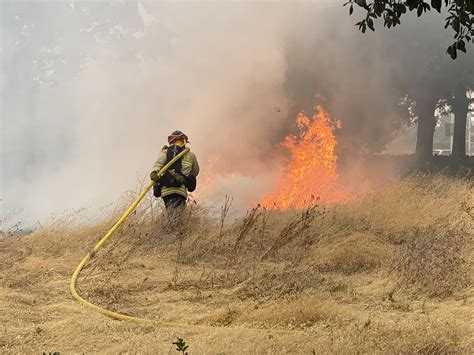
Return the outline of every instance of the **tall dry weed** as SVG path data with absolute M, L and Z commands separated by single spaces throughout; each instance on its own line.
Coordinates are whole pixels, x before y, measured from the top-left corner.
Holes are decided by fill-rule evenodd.
M 433 228 L 426 230 L 415 229 L 407 237 L 406 243 L 401 244 L 395 257 L 395 262 L 394 269 L 397 273 L 399 277 L 399 287 L 404 288 L 413 289 L 418 294 L 427 294 L 432 297 L 446 297 L 451 295 L 458 290 L 468 286 L 470 279 L 468 272 L 467 263 L 464 257 L 464 252 L 467 243 L 465 235 L 450 230 L 446 231 Z

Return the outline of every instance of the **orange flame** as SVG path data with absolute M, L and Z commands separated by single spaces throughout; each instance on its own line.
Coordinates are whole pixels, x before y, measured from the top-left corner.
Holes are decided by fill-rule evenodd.
M 296 123 L 300 131 L 298 136 L 291 135 L 286 137 L 282 143 L 282 147 L 289 151 L 290 157 L 284 169 L 284 174 L 280 178 L 274 191 L 262 199 L 263 206 L 286 210 L 293 208 L 305 208 L 316 201 L 327 204 L 346 202 L 350 200 L 339 182 L 336 167 L 336 156 L 334 150 L 337 142 L 334 136 L 334 129 L 339 126 L 339 122 L 332 122 L 329 115 L 321 106 L 315 106 L 315 113 L 311 119 L 301 113 L 296 117 Z

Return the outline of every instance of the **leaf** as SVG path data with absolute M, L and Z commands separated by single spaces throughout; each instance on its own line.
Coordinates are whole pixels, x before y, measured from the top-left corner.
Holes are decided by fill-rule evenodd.
M 457 34 L 460 30 L 460 22 L 459 18 L 454 18 L 451 23 L 451 26 L 455 31 Z
M 472 13 L 470 14 L 474 13 L 474 2 L 470 2 L 472 3 L 468 3 L 468 12 Z
M 422 15 L 423 11 L 423 6 L 421 5 L 419 5 L 417 9 L 417 16 L 420 17 Z
M 384 4 L 380 1 L 375 1 L 374 4 L 373 9 L 375 13 L 379 16 L 381 16 L 383 13 L 385 9 L 385 8 Z M 389 10 L 388 8 L 387 11 Z
M 468 26 L 469 22 L 469 18 L 468 14 L 464 11 L 461 11 L 459 15 L 460 21 L 462 25 Z
M 417 7 L 419 3 L 417 0 L 407 0 L 406 3 L 410 11 L 411 11 Z
M 369 18 L 368 20 L 367 18 L 367 26 L 373 31 L 375 31 L 374 24 L 373 25 L 373 20 Z
M 463 52 L 466 53 L 466 49 L 464 40 L 459 40 L 457 43 L 457 48 Z
M 431 0 L 431 6 L 434 7 L 432 8 L 437 10 L 435 11 L 441 12 L 441 2 L 443 1 L 439 0 Z
M 451 57 L 454 61 L 455 60 L 457 56 L 457 52 L 455 46 L 455 44 L 454 44 L 450 46 L 449 46 L 447 50 L 447 52 Z
M 367 5 L 366 0 L 355 0 L 356 4 L 368 10 L 368 6 Z
M 353 5 L 352 3 L 349 9 L 349 14 L 352 15 L 354 10 Z

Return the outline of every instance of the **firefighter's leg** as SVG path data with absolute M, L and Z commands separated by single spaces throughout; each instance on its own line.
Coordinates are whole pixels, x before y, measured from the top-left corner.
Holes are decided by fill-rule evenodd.
M 184 196 L 177 194 L 172 194 L 164 197 L 163 198 L 167 215 L 168 223 L 168 227 L 171 232 L 179 232 L 182 224 L 181 220 L 183 216 L 183 214 L 186 204 L 186 199 Z

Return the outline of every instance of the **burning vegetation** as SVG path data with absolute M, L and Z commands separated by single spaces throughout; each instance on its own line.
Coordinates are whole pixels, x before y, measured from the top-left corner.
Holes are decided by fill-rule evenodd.
M 308 206 L 317 201 L 326 204 L 341 203 L 349 201 L 349 197 L 344 190 L 338 179 L 335 148 L 337 143 L 333 132 L 341 123 L 332 119 L 322 106 L 316 106 L 314 114 L 310 119 L 303 113 L 299 113 L 296 118 L 296 124 L 299 130 L 299 135 L 287 135 L 280 145 L 287 151 L 289 156 L 284 165 L 283 174 L 277 183 L 275 190 L 263 198 L 262 205 L 268 208 L 276 208 L 281 210 L 300 209 Z

